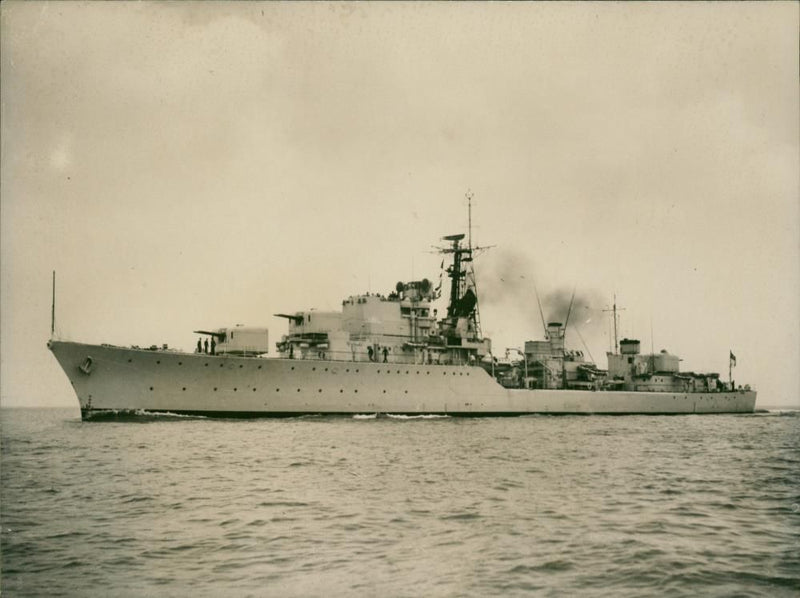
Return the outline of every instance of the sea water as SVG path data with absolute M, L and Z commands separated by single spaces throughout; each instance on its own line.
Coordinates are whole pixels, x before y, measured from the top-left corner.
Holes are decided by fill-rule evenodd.
M 792 411 L 739 415 L 637 416 L 584 416 L 492 418 L 305 417 L 290 419 L 228 420 L 147 415 L 122 422 L 81 422 L 77 410 L 3 409 L 0 512 L 3 596 L 564 596 L 796 596 L 800 590 L 800 413 Z

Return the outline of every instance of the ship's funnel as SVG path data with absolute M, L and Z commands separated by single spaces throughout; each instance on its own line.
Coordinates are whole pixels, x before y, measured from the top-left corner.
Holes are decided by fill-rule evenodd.
M 550 322 L 547 326 L 547 338 L 550 342 L 552 352 L 562 352 L 564 348 L 564 342 L 565 330 L 561 322 Z
M 619 343 L 620 349 L 620 353 L 624 355 L 635 355 L 639 354 L 640 350 L 640 341 L 635 339 L 630 339 L 624 338 Z

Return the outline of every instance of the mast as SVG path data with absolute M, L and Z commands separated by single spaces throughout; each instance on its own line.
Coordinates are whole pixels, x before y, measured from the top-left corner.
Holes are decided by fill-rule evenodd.
M 536 285 L 534 279 L 532 283 L 534 291 L 536 297 L 541 319 L 542 324 L 545 337 L 547 335 L 547 327 L 543 313 L 543 311 L 540 299 Z
M 576 285 L 573 289 L 573 290 L 566 317 L 564 325 L 565 335 L 566 331 L 570 317 L 574 301 L 575 294 L 576 290 Z
M 472 250 L 472 240 L 471 242 L 472 237 L 471 212 L 471 201 L 473 197 L 473 193 L 469 189 L 465 195 L 468 201 L 468 248 Z
M 618 333 L 618 311 L 622 311 L 626 308 L 617 308 L 616 301 L 616 294 L 614 294 L 614 300 L 612 309 L 606 309 L 602 311 L 607 312 L 613 312 L 614 341 L 614 350 L 615 354 L 619 354 Z
M 470 279 L 476 298 L 475 308 L 473 314 L 473 322 L 476 338 L 480 339 L 482 336 L 479 309 L 479 303 L 477 300 L 477 286 L 472 257 L 473 246 L 472 245 L 471 203 L 473 196 L 472 190 L 468 190 L 465 195 L 468 201 L 468 233 L 469 267 L 467 275 Z
M 466 274 L 462 269 L 462 254 L 469 254 L 469 249 L 460 246 L 460 241 L 464 238 L 463 234 L 445 236 L 442 240 L 451 241 L 451 248 L 444 248 L 440 250 L 443 253 L 453 253 L 453 262 L 446 270 L 451 280 L 451 285 L 449 301 L 447 312 L 448 317 L 457 315 L 460 300 L 462 293 L 462 283 Z
M 446 270 L 448 276 L 451 280 L 450 287 L 450 296 L 447 311 L 447 318 L 454 329 L 459 318 L 466 318 L 470 321 L 469 339 L 482 339 L 478 303 L 477 288 L 473 262 L 474 255 L 490 247 L 473 247 L 471 240 L 471 210 L 472 192 L 468 191 L 465 195 L 468 201 L 468 231 L 467 236 L 463 233 L 443 237 L 443 240 L 450 242 L 450 247 L 437 247 L 440 254 L 453 254 L 452 263 Z M 466 243 L 461 245 L 466 236 Z

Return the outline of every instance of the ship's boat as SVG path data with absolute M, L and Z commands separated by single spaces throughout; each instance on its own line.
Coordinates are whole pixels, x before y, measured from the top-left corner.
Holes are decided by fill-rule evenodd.
M 314 310 L 275 314 L 288 321 L 288 331 L 276 345 L 278 356 L 270 357 L 267 328 L 239 327 L 194 331 L 202 336 L 192 354 L 155 346 L 147 348 L 84 344 L 51 338 L 48 345 L 74 387 L 84 419 L 107 413 L 162 412 L 228 417 L 382 413 L 401 414 L 441 414 L 469 416 L 546 414 L 656 414 L 753 412 L 756 398 L 755 390 L 721 381 L 718 374 L 680 373 L 678 357 L 669 353 L 641 354 L 639 340 L 622 339 L 608 356 L 608 367 L 603 371 L 580 352 L 564 347 L 566 325 L 553 321 L 546 326 L 545 339 L 525 342 L 524 352 L 499 359 L 492 354 L 491 342 L 481 332 L 477 290 L 472 262 L 477 251 L 463 233 L 444 237 L 447 245 L 439 249 L 450 261 L 443 271 L 449 280 L 449 301 L 441 317 L 433 304 L 442 294 L 443 276 L 435 286 L 429 279 L 399 282 L 389 294 L 360 294 L 343 299 L 341 311 L 326 312 Z

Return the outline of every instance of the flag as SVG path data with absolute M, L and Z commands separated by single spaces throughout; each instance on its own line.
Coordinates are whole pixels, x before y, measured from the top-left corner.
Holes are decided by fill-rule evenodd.
M 732 366 L 735 366 L 736 364 L 736 358 L 734 354 L 730 350 L 730 362 Z

